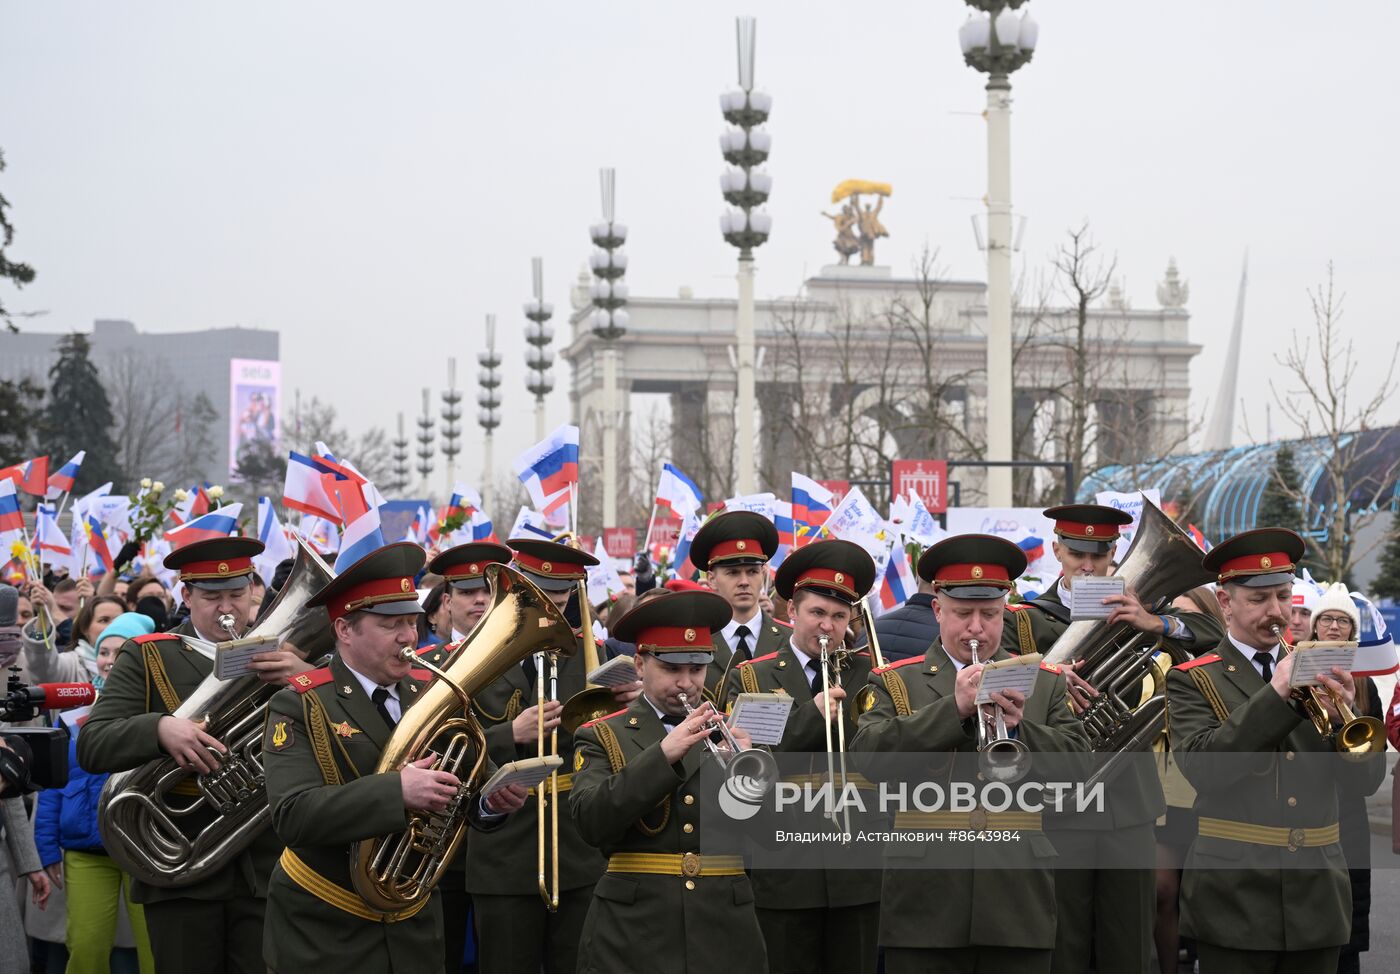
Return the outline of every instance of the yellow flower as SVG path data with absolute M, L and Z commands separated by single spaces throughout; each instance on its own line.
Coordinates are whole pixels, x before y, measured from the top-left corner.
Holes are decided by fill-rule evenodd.
M 142 478 L 139 484 L 142 488 L 148 488 L 148 489 L 152 487 L 152 482 L 150 478 Z
M 159 481 L 155 481 L 151 486 L 152 492 L 158 494 L 164 490 L 165 485 Z
M 189 495 L 184 489 L 177 489 L 174 495 L 174 498 L 177 503 L 181 503 L 187 500 Z
M 207 494 L 212 499 L 218 499 L 222 497 L 224 493 L 224 489 L 219 485 L 214 485 L 208 489 Z

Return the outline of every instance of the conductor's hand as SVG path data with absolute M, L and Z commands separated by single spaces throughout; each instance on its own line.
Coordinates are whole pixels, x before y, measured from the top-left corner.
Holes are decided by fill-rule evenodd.
M 537 741 L 539 705 L 532 705 L 521 712 L 512 723 L 512 732 L 514 740 L 517 744 L 528 744 Z M 547 701 L 544 707 L 544 732 L 548 733 L 558 726 L 563 705 L 558 701 Z
M 692 747 L 711 734 L 711 724 L 721 719 L 711 702 L 706 701 L 683 719 L 681 723 L 671 730 L 661 742 L 662 752 L 669 764 L 675 764 L 682 760 Z
M 832 686 L 826 691 L 815 695 L 813 702 L 819 711 L 825 714 L 825 718 L 829 722 L 834 721 L 839 717 L 846 693 L 842 687 Z
M 975 700 L 979 691 L 984 663 L 965 665 L 956 675 L 954 698 L 958 716 L 964 720 L 971 718 L 976 711 Z
M 442 811 L 457 793 L 460 786 L 459 778 L 448 772 L 431 770 L 430 766 L 436 759 L 436 755 L 430 755 L 404 767 L 401 772 L 401 783 L 404 807 L 411 811 Z
M 225 754 L 227 750 L 223 744 L 205 731 L 203 722 L 196 722 L 188 719 L 167 715 L 159 720 L 157 726 L 158 744 L 163 751 L 174 759 L 181 768 L 207 774 L 212 772 L 219 766 L 220 758 L 209 751 L 210 747 L 220 755 Z

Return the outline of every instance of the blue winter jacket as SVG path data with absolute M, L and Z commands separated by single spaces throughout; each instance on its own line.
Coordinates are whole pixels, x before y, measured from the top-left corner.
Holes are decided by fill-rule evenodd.
M 39 793 L 34 825 L 35 841 L 42 865 L 47 866 L 62 861 L 62 850 L 104 851 L 97 823 L 99 796 L 109 775 L 87 773 L 78 763 L 76 745 L 78 730 L 70 724 L 69 780 L 64 789 L 46 789 Z

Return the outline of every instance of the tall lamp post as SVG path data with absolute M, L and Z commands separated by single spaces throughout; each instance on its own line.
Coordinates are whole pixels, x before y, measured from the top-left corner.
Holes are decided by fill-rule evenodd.
M 734 207 L 720 216 L 723 239 L 738 249 L 738 311 L 736 325 L 736 393 L 737 493 L 748 494 L 756 492 L 756 466 L 754 457 L 755 379 L 754 269 L 753 250 L 768 240 L 772 223 L 771 216 L 760 208 L 771 194 L 772 176 L 758 168 L 768 157 L 771 146 L 771 135 L 760 128 L 768 119 L 772 102 L 771 95 L 753 90 L 756 31 L 756 20 L 751 17 L 736 17 L 739 89 L 721 95 L 722 116 L 733 126 L 719 137 L 723 158 L 733 167 L 724 172 L 720 179 L 723 198 Z
M 596 248 L 590 256 L 590 266 L 595 279 L 589 291 L 594 309 L 590 317 L 591 331 L 605 344 L 602 354 L 604 370 L 602 419 L 603 433 L 603 527 L 617 526 L 617 428 L 621 419 L 617 404 L 617 342 L 625 333 L 630 318 L 624 307 L 629 292 L 623 279 L 627 266 L 627 256 L 621 249 L 627 238 L 627 227 L 615 221 L 615 169 L 603 168 L 599 171 L 604 221 L 590 226 L 590 236 Z
M 524 313 L 529 322 L 524 330 L 527 343 L 526 357 L 527 369 L 526 389 L 536 397 L 535 415 L 536 441 L 542 441 L 546 434 L 545 397 L 553 390 L 554 382 L 551 372 L 553 354 L 548 347 L 553 337 L 553 328 L 548 324 L 553 312 L 553 305 L 543 300 L 543 284 L 542 257 L 533 257 L 532 264 L 533 299 L 524 304 Z
M 460 421 L 462 417 L 461 402 L 464 396 L 456 389 L 456 357 L 448 357 L 448 380 L 447 387 L 441 394 L 443 405 L 441 412 L 442 425 L 441 429 L 442 443 L 442 451 L 446 458 L 446 493 L 450 496 L 455 486 L 455 457 L 460 451 L 461 430 Z
M 401 411 L 397 417 L 397 437 L 392 441 L 394 480 L 395 489 L 400 492 L 406 490 L 410 481 L 411 472 L 410 461 L 409 442 L 405 429 L 405 420 L 404 415 Z
M 487 314 L 486 319 L 486 349 L 478 353 L 479 370 L 478 375 L 480 390 L 477 397 L 478 410 L 478 422 L 484 431 L 484 451 L 480 490 L 484 509 L 488 512 L 492 511 L 493 493 L 493 432 L 500 424 L 501 386 L 501 376 L 498 370 L 503 361 L 495 346 L 496 321 L 494 314 Z
M 431 410 L 430 390 L 425 387 L 422 391 L 422 413 L 417 421 L 418 431 L 416 438 L 418 444 L 417 453 L 418 462 L 417 470 L 422 479 L 422 492 L 426 497 L 429 490 L 427 477 L 432 473 L 434 449 L 434 436 L 433 431 L 434 421 Z
M 976 10 L 960 28 L 959 39 L 966 64 L 988 75 L 986 112 L 988 144 L 987 241 L 987 352 L 986 459 L 993 461 L 1012 461 L 1013 400 L 1011 266 L 1013 245 L 1010 164 L 1010 74 L 1032 59 L 1039 28 L 1028 12 L 1018 17 L 1012 12 L 1027 0 L 964 0 Z M 987 474 L 987 504 L 992 507 L 1012 507 L 1012 467 L 990 467 Z

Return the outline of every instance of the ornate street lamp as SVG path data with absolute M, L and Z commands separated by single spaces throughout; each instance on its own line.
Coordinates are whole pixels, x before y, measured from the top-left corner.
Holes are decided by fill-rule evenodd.
M 543 300 L 543 283 L 542 258 L 535 256 L 532 260 L 533 299 L 524 304 L 524 313 L 529 322 L 525 327 L 527 372 L 526 389 L 535 396 L 536 405 L 535 410 L 536 442 L 543 440 L 546 434 L 545 397 L 555 388 L 552 374 L 553 354 L 548 347 L 553 337 L 553 328 L 548 324 L 553 312 L 553 305 Z
M 1010 74 L 1031 60 L 1038 37 L 1038 26 L 1028 12 L 1020 16 L 1011 13 L 1026 0 L 965 0 L 975 11 L 959 30 L 959 39 L 966 64 L 988 75 L 986 120 L 988 125 L 987 262 L 987 353 L 986 459 L 994 461 L 1012 461 L 1012 424 L 1013 420 L 1011 268 L 1013 244 L 1010 167 Z M 1012 467 L 991 467 L 987 475 L 987 504 L 992 507 L 1012 507 Z
M 593 311 L 589 320 L 592 333 L 603 342 L 602 358 L 604 369 L 602 418 L 603 436 L 603 527 L 614 527 L 617 522 L 617 431 L 621 420 L 617 404 L 617 341 L 625 334 L 629 319 L 625 306 L 629 290 L 623 279 L 627 266 L 627 256 L 621 249 L 627 238 L 627 227 L 615 221 L 615 169 L 603 168 L 599 171 L 604 221 L 590 226 L 590 236 L 596 248 L 590 256 L 590 266 L 595 279 L 590 289 Z
M 501 424 L 501 375 L 498 370 L 503 360 L 497 351 L 495 343 L 496 322 L 494 314 L 487 314 L 486 319 L 486 349 L 478 353 L 479 370 L 478 375 L 480 390 L 477 397 L 478 410 L 478 423 L 485 432 L 485 443 L 480 492 L 484 509 L 488 512 L 492 510 L 493 478 L 493 431 Z
M 772 224 L 771 215 L 760 209 L 771 193 L 772 177 L 758 168 L 770 155 L 771 135 L 760 128 L 768 119 L 772 102 L 771 96 L 753 90 L 756 34 L 756 20 L 751 17 L 736 18 L 739 89 L 721 95 L 721 106 L 724 119 L 734 126 L 719 137 L 723 158 L 733 167 L 723 173 L 720 180 L 723 197 L 733 208 L 722 214 L 720 224 L 724 240 L 739 250 L 737 277 L 739 292 L 736 326 L 736 398 L 737 490 L 742 495 L 757 491 L 754 452 L 755 383 L 753 250 L 768 239 Z

